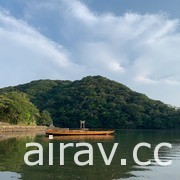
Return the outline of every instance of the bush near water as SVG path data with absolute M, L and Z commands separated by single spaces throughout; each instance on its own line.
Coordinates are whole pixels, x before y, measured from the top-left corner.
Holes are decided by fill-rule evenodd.
M 45 123 L 49 123 L 52 121 L 49 114 L 46 114 L 46 111 L 42 111 L 42 113 L 39 112 L 38 108 L 32 103 L 30 101 L 27 94 L 20 92 L 13 92 L 15 91 L 11 92 L 4 93 L 1 95 L 0 96 L 0 117 L 1 125 L 3 125 L 3 123 L 2 122 L 11 124 L 20 125 L 34 125 L 39 124 L 44 125 Z M 49 120 L 46 122 L 47 118 Z
M 81 80 L 70 82 L 72 81 L 50 80 L 40 80 L 17 86 L 0 89 L 0 119 L 5 122 L 16 124 L 48 124 L 53 120 L 55 126 L 79 128 L 79 120 L 86 120 L 86 125 L 91 128 L 136 128 L 155 129 L 176 128 L 180 128 L 180 109 L 167 105 L 160 101 L 149 99 L 146 95 L 133 91 L 124 85 L 101 76 L 88 76 Z

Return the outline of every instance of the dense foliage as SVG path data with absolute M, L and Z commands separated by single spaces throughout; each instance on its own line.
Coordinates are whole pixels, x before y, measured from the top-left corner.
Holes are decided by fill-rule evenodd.
M 24 93 L 12 92 L 8 92 L 10 93 L 6 93 L 0 96 L 0 121 L 5 122 L 12 124 L 29 125 L 34 125 L 36 124 L 36 120 L 40 118 L 39 110 L 32 104 Z
M 79 127 L 79 120 L 86 120 L 86 124 L 88 127 L 99 128 L 180 128 L 180 111 L 159 101 L 152 100 L 143 94 L 138 93 L 133 91 L 121 84 L 100 76 L 95 76 L 93 77 L 89 76 L 79 81 L 62 81 L 44 80 L 34 81 L 30 83 L 13 87 L 4 88 L 0 90 L 0 93 L 14 91 L 18 91 L 27 93 L 32 103 L 33 103 L 38 107 L 41 112 L 45 111 L 46 116 L 51 116 L 55 125 L 63 127 Z M 49 122 L 48 117 L 45 119 Z

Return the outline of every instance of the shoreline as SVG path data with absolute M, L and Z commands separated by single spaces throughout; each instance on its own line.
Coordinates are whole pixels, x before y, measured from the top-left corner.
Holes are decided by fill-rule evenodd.
M 44 131 L 48 128 L 45 126 L 28 126 L 12 125 L 4 125 L 0 126 L 0 135 L 8 133 L 17 133 L 24 132 L 22 133 L 31 132 L 37 133 L 40 132 L 46 132 Z

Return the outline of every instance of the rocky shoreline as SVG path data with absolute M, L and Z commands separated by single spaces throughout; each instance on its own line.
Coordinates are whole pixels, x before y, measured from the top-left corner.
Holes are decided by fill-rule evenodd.
M 1 125 L 0 128 L 0 134 L 9 133 L 17 133 L 24 132 L 22 133 L 31 132 L 37 133 L 40 132 L 42 133 L 43 131 L 44 133 L 47 128 L 46 126 L 27 126 L 11 125 Z

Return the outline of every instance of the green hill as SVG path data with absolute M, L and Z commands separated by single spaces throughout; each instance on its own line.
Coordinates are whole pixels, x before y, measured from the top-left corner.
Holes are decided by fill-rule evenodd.
M 48 80 L 40 80 L 17 86 L 0 89 L 1 94 L 13 91 L 19 91 L 27 94 L 33 104 L 38 108 L 40 112 L 45 112 L 50 114 L 56 126 L 79 128 L 79 120 L 86 120 L 86 126 L 93 128 L 180 128 L 180 111 L 161 102 L 149 99 L 146 95 L 138 93 L 119 83 L 100 76 L 89 76 L 78 81 L 70 82 L 72 81 Z

